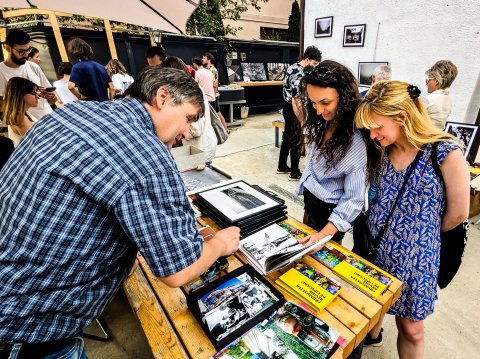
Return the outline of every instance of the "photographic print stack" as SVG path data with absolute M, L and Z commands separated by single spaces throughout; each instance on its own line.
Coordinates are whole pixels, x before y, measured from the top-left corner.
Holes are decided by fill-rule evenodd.
M 233 226 L 238 226 L 241 230 L 242 237 L 248 236 L 268 226 L 281 221 L 287 218 L 287 214 L 285 202 L 281 199 L 257 186 L 252 186 L 241 180 L 234 182 L 230 182 L 224 185 L 203 191 L 198 192 L 194 195 L 193 204 L 205 215 L 211 218 L 218 225 L 222 228 Z

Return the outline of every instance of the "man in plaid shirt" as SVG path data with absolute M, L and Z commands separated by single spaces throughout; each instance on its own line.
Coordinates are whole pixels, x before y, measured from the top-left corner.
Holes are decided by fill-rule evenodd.
M 114 295 L 133 266 L 137 251 L 141 252 L 154 274 L 169 286 L 177 287 L 202 274 L 219 257 L 235 252 L 239 242 L 239 228 L 233 227 L 220 231 L 210 240 L 203 242 L 201 234 L 196 230 L 194 214 L 185 195 L 184 186 L 169 150 L 176 139 L 188 136 L 190 125 L 204 112 L 202 92 L 191 76 L 176 69 L 150 67 L 143 70 L 128 91 L 128 97 L 114 102 L 76 102 L 66 105 L 38 121 L 26 135 L 0 174 L 0 358 L 52 358 L 85 358 L 82 339 L 79 335 L 84 327 L 97 318 Z

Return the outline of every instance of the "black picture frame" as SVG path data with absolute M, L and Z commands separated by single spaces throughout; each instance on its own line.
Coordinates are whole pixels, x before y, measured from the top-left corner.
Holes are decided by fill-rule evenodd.
M 479 148 L 480 142 L 480 136 L 479 125 L 456 122 L 447 121 L 445 125 L 444 131 L 458 138 L 464 146 L 463 150 L 465 159 L 471 163 L 475 162 L 475 159 Z
M 201 326 L 217 350 L 221 349 L 242 335 L 254 326 L 269 317 L 285 303 L 285 299 L 281 293 L 255 270 L 252 266 L 246 264 L 215 280 L 203 287 L 198 289 L 187 296 L 187 305 L 190 310 Z M 218 335 L 218 331 L 212 330 L 211 325 L 208 321 L 209 314 L 201 311 L 206 309 L 201 307 L 199 303 L 208 294 L 218 297 L 215 291 L 218 288 L 222 288 L 225 283 L 237 278 L 243 274 L 247 274 L 255 281 L 254 286 L 261 288 L 255 285 L 260 283 L 261 287 L 274 302 L 255 313 L 234 328 Z M 232 303 L 235 299 L 235 294 L 228 297 L 230 298 L 221 306 L 229 307 L 229 303 Z
M 385 61 L 381 62 L 359 62 L 358 65 L 358 78 L 359 86 L 371 87 L 372 83 L 372 76 L 373 72 L 377 66 L 385 65 L 389 65 L 389 61 Z
M 366 24 L 359 24 L 355 25 L 348 25 L 344 26 L 343 47 L 363 47 L 364 45 L 366 29 Z
M 327 16 L 329 17 L 324 17 L 315 19 L 314 37 L 316 38 L 325 37 L 331 37 L 332 35 L 333 21 L 333 16 Z

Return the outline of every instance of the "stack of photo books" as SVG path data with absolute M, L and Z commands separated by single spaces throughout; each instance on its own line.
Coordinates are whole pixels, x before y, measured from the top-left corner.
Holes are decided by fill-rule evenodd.
M 305 246 L 299 243 L 297 239 L 303 235 L 290 232 L 291 228 L 283 223 L 271 225 L 245 238 L 240 241 L 239 251 L 243 254 L 249 263 L 261 274 L 266 275 L 287 265 L 316 249 L 328 242 L 332 236 L 327 236 L 311 245 Z
M 242 358 L 278 358 L 301 359 L 325 359 L 331 357 L 337 348 L 346 346 L 346 341 L 335 330 L 318 318 L 293 302 L 288 302 L 267 319 L 257 325 L 247 333 L 233 342 L 215 355 L 213 359 Z
M 296 263 L 294 267 L 289 270 L 277 279 L 276 284 L 296 299 L 305 304 L 308 308 L 316 313 L 320 312 L 330 303 L 336 298 L 341 290 L 341 284 L 333 279 L 326 276 L 317 270 L 303 263 Z
M 242 181 L 238 180 L 206 190 L 198 192 L 190 196 L 193 200 L 193 204 L 205 215 L 213 219 L 222 229 L 231 226 L 236 226 L 240 227 L 242 237 L 245 237 L 263 228 L 286 219 L 286 206 L 283 200 L 257 186 L 252 186 Z
M 384 293 L 393 282 L 393 278 L 388 273 L 369 263 L 340 245 L 333 242 L 331 242 L 314 254 L 314 258 L 332 269 L 333 273 L 337 275 L 370 297 L 375 300 Z
M 283 305 L 285 301 L 281 293 L 270 284 L 249 265 L 245 265 L 196 290 L 187 295 L 187 304 L 190 310 L 199 322 L 216 349 L 219 350 L 227 345 L 257 324 L 270 316 L 274 312 Z

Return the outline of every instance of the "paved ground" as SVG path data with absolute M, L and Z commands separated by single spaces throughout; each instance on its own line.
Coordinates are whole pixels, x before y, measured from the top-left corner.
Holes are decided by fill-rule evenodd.
M 446 289 L 439 292 L 435 313 L 425 321 L 426 333 L 426 358 L 459 358 L 479 358 L 480 338 L 480 317 L 479 310 L 480 290 L 478 258 L 480 258 L 479 226 L 472 225 L 462 268 L 452 284 Z M 279 150 L 274 145 L 274 130 L 270 122 L 281 117 L 277 112 L 264 115 L 249 116 L 245 126 L 233 130 L 227 142 L 219 148 L 214 163 L 230 172 L 233 176 L 276 192 L 286 200 L 290 215 L 300 219 L 303 215 L 302 204 L 291 197 L 297 183 L 288 181 L 288 175 L 279 175 L 275 173 Z M 107 308 L 104 315 L 113 333 L 114 340 L 110 344 L 86 340 L 88 357 L 94 359 L 99 358 L 104 359 L 151 358 L 143 333 L 123 293 L 119 293 L 115 299 Z M 384 345 L 379 348 L 364 349 L 363 359 L 390 359 L 397 358 L 396 347 L 396 330 L 393 318 L 387 316 L 384 326 Z M 352 244 L 351 235 L 347 234 L 343 244 L 351 248 Z M 98 332 L 98 328 L 93 324 L 88 332 Z M 301 169 L 304 165 L 304 159 L 301 160 Z M 471 218 L 472 223 L 479 218 Z

